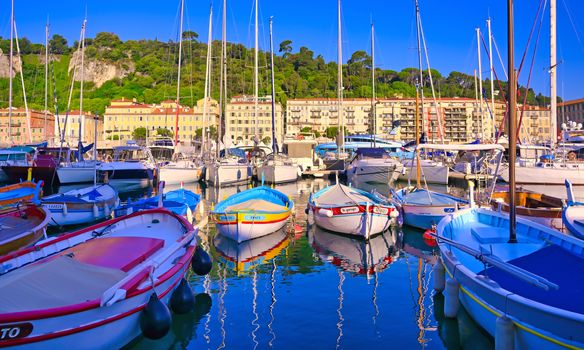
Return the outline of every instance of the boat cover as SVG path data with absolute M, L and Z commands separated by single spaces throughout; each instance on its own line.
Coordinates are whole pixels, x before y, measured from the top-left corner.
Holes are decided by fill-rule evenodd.
M 380 158 L 389 157 L 389 153 L 382 148 L 358 148 L 356 151 L 357 156 L 360 156 L 374 158 Z
M 286 211 L 287 209 L 286 207 L 278 204 L 261 199 L 251 199 L 246 201 L 229 206 L 225 208 L 225 212 L 244 211 L 254 211 L 258 212 L 261 211 L 271 212 L 280 211 Z
M 439 193 L 431 191 L 427 191 L 423 189 L 419 189 L 412 192 L 406 194 L 402 196 L 402 204 L 423 205 L 453 205 L 459 203 L 467 203 L 465 200 L 446 194 Z
M 555 245 L 551 245 L 524 256 L 507 262 L 545 278 L 559 286 L 558 290 L 546 290 L 536 287 L 513 276 L 495 267 L 490 267 L 478 273 L 487 276 L 498 283 L 501 287 L 521 296 L 547 305 L 582 314 L 584 310 L 584 303 L 582 299 L 584 292 L 584 259 L 568 252 L 564 249 Z
M 367 194 L 366 192 L 340 184 L 329 187 L 328 190 L 324 191 L 317 197 L 315 197 L 315 202 L 320 206 L 324 205 L 327 206 L 354 205 L 360 203 L 375 201 L 373 202 L 379 202 L 379 200 Z
M 43 263 L 33 264 L 20 268 L 5 275 L 0 280 L 0 313 L 28 311 L 66 306 L 97 299 L 109 288 L 126 276 L 122 270 L 97 266 L 77 261 L 67 256 L 62 256 Z

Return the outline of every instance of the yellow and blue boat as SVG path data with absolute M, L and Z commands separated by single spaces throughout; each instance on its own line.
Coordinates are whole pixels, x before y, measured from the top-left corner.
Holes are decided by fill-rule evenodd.
M 211 212 L 211 217 L 215 221 L 218 230 L 222 235 L 231 239 L 239 243 L 266 235 L 276 231 L 285 226 L 294 208 L 294 204 L 292 200 L 283 193 L 265 186 L 261 186 L 240 192 L 233 195 L 223 201 L 219 202 Z

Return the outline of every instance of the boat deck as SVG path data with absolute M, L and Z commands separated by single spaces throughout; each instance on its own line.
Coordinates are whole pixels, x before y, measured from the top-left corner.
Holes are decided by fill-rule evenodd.
M 6 216 L 0 217 L 0 242 L 2 242 L 24 232 L 28 231 L 38 226 L 42 219 L 40 218 L 32 220 L 30 215 L 26 218 L 24 218 L 19 215 L 10 216 Z
M 545 278 L 559 286 L 558 290 L 551 290 L 547 291 L 522 281 L 495 267 L 490 267 L 480 272 L 481 275 L 486 275 L 495 281 L 502 287 L 520 296 L 545 304 L 562 309 L 582 314 L 584 310 L 584 304 L 581 299 L 584 294 L 584 259 L 572 254 L 566 254 L 566 250 L 555 245 L 551 245 L 536 251 L 528 255 L 508 261 L 512 264 Z

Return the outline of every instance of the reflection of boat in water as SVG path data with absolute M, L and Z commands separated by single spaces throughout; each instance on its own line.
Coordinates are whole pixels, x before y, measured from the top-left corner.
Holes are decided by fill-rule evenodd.
M 213 241 L 215 247 L 220 261 L 229 268 L 237 272 L 242 272 L 250 270 L 273 259 L 275 257 L 279 255 L 282 250 L 288 246 L 289 240 L 286 234 L 285 230 L 280 230 L 271 234 L 260 237 L 256 239 L 245 241 L 239 244 L 235 241 L 220 234 L 216 235 Z
M 342 269 L 357 274 L 370 275 L 384 270 L 399 257 L 399 250 L 396 245 L 397 239 L 397 234 L 395 230 L 388 230 L 366 241 L 361 239 L 357 239 L 338 235 L 319 228 L 314 224 L 308 231 L 308 241 L 321 258 Z

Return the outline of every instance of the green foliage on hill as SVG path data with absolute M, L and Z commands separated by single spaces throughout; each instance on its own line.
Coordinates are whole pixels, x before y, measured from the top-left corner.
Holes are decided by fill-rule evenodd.
M 136 99 L 145 103 L 157 103 L 163 100 L 176 98 L 176 84 L 178 61 L 178 43 L 153 40 L 129 40 L 124 42 L 114 33 L 98 33 L 95 37 L 86 39 L 86 62 L 98 61 L 116 65 L 127 69 L 133 65 L 136 69 L 126 77 L 109 80 L 99 87 L 89 81 L 84 84 L 84 110 L 103 113 L 110 100 L 123 97 Z M 279 54 L 275 58 L 276 99 L 284 104 L 290 98 L 323 97 L 335 98 L 337 85 L 337 63 L 329 62 L 306 47 L 301 47 L 295 53 L 292 41 L 286 40 L 279 44 Z M 183 60 L 181 72 L 181 103 L 191 105 L 203 97 L 206 53 L 207 45 L 198 41 L 198 33 L 190 31 L 183 33 Z M 54 111 L 55 91 L 60 114 L 65 113 L 72 76 L 68 69 L 70 59 L 77 46 L 77 41 L 70 46 L 62 36 L 55 34 L 50 41 L 51 62 L 49 73 L 49 108 Z M 20 38 L 19 43 L 23 55 L 25 84 L 29 107 L 37 109 L 44 109 L 44 88 L 45 82 L 44 45 L 31 43 L 27 38 Z M 228 43 L 227 48 L 227 87 L 229 96 L 253 93 L 253 50 L 240 44 Z M 371 97 L 371 57 L 364 51 L 355 51 L 343 66 L 344 97 Z M 377 97 L 415 97 L 418 69 L 408 68 L 398 71 L 376 68 Z M 474 77 L 460 72 L 451 72 L 447 77 L 432 69 L 433 80 L 437 93 L 443 97 L 475 97 Z M 211 90 L 214 98 L 219 99 L 220 57 L 221 42 L 215 41 L 212 45 L 213 54 Z M 268 54 L 260 51 L 260 95 L 270 94 Z M 529 104 L 546 105 L 550 99 L 520 87 L 521 101 L 526 92 Z M 20 78 L 18 74 L 14 82 L 13 104 L 21 107 L 24 103 Z M 0 78 L 0 108 L 8 106 L 8 78 Z M 71 109 L 79 109 L 79 81 L 74 86 Z M 424 96 L 431 96 L 429 78 L 425 71 Z M 0 38 L 0 47 L 4 54 L 8 54 L 9 40 Z M 506 91 L 506 82 L 496 82 L 496 90 Z M 488 80 L 484 84 L 489 99 L 490 86 Z

